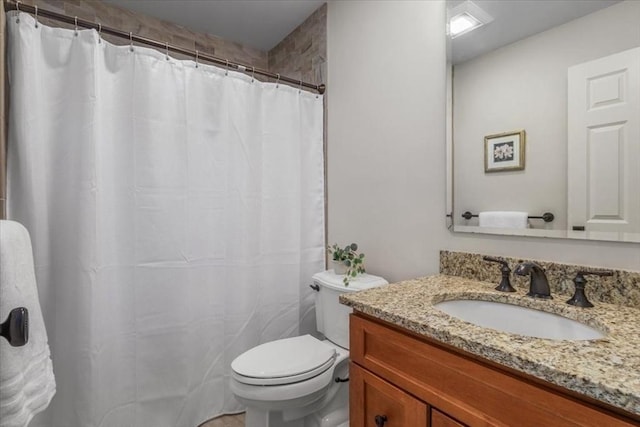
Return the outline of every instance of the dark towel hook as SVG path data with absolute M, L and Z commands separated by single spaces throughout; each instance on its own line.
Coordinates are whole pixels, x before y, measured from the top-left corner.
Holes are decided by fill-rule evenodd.
M 14 308 L 9 314 L 6 321 L 0 324 L 0 335 L 6 339 L 10 345 L 16 347 L 23 346 L 28 342 L 29 328 L 29 319 L 28 310 L 24 307 L 20 307 L 18 308 Z

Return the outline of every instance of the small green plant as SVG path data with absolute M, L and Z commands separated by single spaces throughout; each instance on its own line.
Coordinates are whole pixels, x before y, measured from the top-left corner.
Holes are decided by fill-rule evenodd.
M 364 262 L 365 253 L 357 253 L 358 248 L 358 244 L 352 243 L 342 248 L 335 244 L 328 247 L 328 251 L 332 256 L 333 261 L 343 263 L 346 268 L 345 277 L 343 278 L 343 282 L 347 287 L 351 278 L 355 278 L 358 274 L 365 273 Z

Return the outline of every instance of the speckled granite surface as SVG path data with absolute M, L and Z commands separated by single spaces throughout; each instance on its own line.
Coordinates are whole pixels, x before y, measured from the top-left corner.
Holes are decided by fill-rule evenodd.
M 594 303 L 601 302 L 632 307 L 640 308 L 640 271 L 617 270 L 529 259 L 502 257 L 496 257 L 507 261 L 512 271 L 517 263 L 534 261 L 544 269 L 550 285 L 552 293 L 562 295 L 567 299 L 573 295 L 574 289 L 573 279 L 579 270 L 591 270 L 599 271 L 610 270 L 615 273 L 611 277 L 585 276 L 588 281 L 585 290 L 588 299 Z M 440 251 L 440 273 L 453 276 L 459 276 L 465 278 L 499 283 L 501 277 L 499 264 L 484 261 L 481 254 L 447 251 Z M 512 274 L 511 281 L 514 287 L 520 290 L 527 290 L 529 285 L 528 277 L 517 276 Z M 638 257 L 638 267 L 640 270 L 640 251 Z
M 549 300 L 536 300 L 525 296 L 523 292 L 503 293 L 494 290 L 496 283 L 482 282 L 452 276 L 438 275 L 406 281 L 356 293 L 341 295 L 340 301 L 356 310 L 509 367 L 631 412 L 640 415 L 640 309 L 599 303 L 592 309 L 583 309 L 567 305 L 564 298 Z M 432 306 L 438 302 L 453 299 L 476 299 L 517 304 L 558 314 L 580 321 L 608 333 L 606 338 L 590 341 L 556 341 L 510 334 L 477 326 L 447 315 Z

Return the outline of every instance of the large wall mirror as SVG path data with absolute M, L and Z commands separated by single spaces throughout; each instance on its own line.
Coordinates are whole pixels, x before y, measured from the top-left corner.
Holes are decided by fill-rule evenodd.
M 449 120 L 448 124 L 449 180 L 448 186 L 449 210 L 454 231 L 548 237 L 640 242 L 640 1 L 562 0 L 491 0 L 458 1 L 448 0 L 448 16 L 471 13 L 482 24 L 479 28 L 465 32 L 464 25 L 472 26 L 474 22 L 450 24 L 450 31 L 463 29 L 458 35 L 449 37 Z

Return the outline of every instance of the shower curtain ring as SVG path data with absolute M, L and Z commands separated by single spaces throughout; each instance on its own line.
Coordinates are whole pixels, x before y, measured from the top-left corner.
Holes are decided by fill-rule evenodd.
M 77 36 L 78 36 L 78 18 L 76 15 L 74 18 L 75 27 L 74 31 L 75 31 L 74 35 Z
M 302 89 L 302 85 L 303 83 L 301 79 L 299 82 L 299 92 L 300 94 Z
M 102 28 L 101 23 L 98 23 L 99 28 L 98 31 L 99 40 L 98 42 L 100 45 L 101 41 L 101 32 Z
M 130 51 L 133 52 L 134 52 L 133 40 L 132 36 L 132 32 L 129 33 L 130 43 Z
M 198 62 L 199 54 L 198 50 L 195 50 L 195 66 L 197 69 L 199 65 Z
M 38 28 L 39 25 L 38 20 L 38 6 L 36 5 L 34 5 L 35 11 L 35 28 Z
M 169 60 L 169 46 L 168 42 L 165 42 L 165 47 L 166 51 L 165 56 L 166 56 L 166 60 Z
M 20 16 L 19 18 L 20 12 L 20 8 L 19 10 L 20 4 L 22 2 L 18 1 L 16 3 L 16 9 L 17 13 L 16 18 L 16 23 L 20 23 Z
M 276 88 L 279 88 L 280 75 L 278 72 L 277 75 Z
M 251 82 L 253 83 L 255 80 L 255 67 L 252 67 L 252 78 Z
M 228 76 L 229 68 L 229 61 L 230 60 L 226 59 L 226 67 L 225 76 Z

